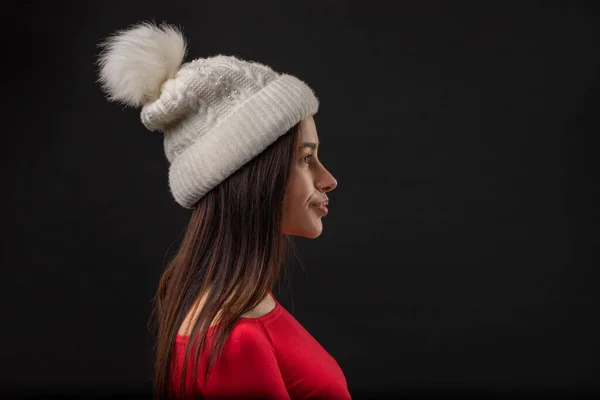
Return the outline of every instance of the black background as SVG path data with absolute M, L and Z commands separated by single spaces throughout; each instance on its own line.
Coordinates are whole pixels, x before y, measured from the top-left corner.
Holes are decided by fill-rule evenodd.
M 437 394 L 546 395 L 600 394 L 600 301 L 598 292 L 599 194 L 596 154 L 599 129 L 600 9 L 596 2 L 288 1 L 148 1 L 12 2 L 4 11 L 3 155 L 1 162 L 3 226 L 0 291 L 2 310 L 0 384 L 4 393 L 149 393 L 152 384 L 151 336 L 147 325 L 152 299 L 165 259 L 179 240 L 191 213 L 177 205 L 167 189 L 167 167 L 160 133 L 147 131 L 140 122 L 138 110 L 107 102 L 97 84 L 96 45 L 109 34 L 144 19 L 180 25 L 189 41 L 188 59 L 224 53 L 258 61 L 309 82 L 322 103 L 315 119 L 322 144 L 320 158 L 338 180 L 338 188 L 330 193 L 330 214 L 324 218 L 324 232 L 317 240 L 296 239 L 300 259 L 292 267 L 277 298 L 337 360 L 345 373 L 352 397 Z

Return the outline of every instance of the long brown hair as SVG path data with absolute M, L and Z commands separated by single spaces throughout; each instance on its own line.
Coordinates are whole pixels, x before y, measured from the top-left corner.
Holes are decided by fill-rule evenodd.
M 210 348 L 204 382 L 208 378 L 210 371 L 222 351 L 227 338 L 238 318 L 258 305 L 268 291 L 272 291 L 279 278 L 282 264 L 286 256 L 288 237 L 282 233 L 283 208 L 299 127 L 298 123 L 260 154 L 254 158 L 208 193 L 196 204 L 179 247 L 162 273 L 154 299 L 151 319 L 155 321 L 154 374 L 154 399 L 169 399 L 174 394 L 170 387 L 170 367 L 173 345 L 177 334 L 187 314 L 202 295 L 206 295 L 206 300 L 192 325 L 184 356 L 182 375 L 177 392 L 182 394 L 186 378 L 188 358 L 195 343 L 193 376 L 196 376 L 199 354 L 205 344 L 207 332 L 211 322 L 216 321 L 220 329 L 216 330 Z

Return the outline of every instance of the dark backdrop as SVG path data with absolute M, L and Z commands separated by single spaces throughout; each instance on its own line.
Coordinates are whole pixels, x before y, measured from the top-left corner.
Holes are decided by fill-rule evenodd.
M 167 165 L 160 134 L 144 129 L 138 111 L 106 102 L 96 82 L 96 44 L 108 35 L 143 19 L 181 25 L 190 42 L 189 58 L 223 53 L 261 62 L 309 82 L 322 102 L 315 120 L 323 145 L 320 158 L 338 179 L 322 235 L 317 240 L 297 239 L 300 261 L 292 265 L 278 299 L 339 362 L 355 399 L 370 394 L 600 394 L 598 262 L 599 190 L 594 136 L 599 132 L 600 11 L 595 2 L 508 2 L 176 1 L 15 2 L 3 11 L 3 87 L 2 227 L 0 298 L 2 306 L 0 386 L 5 390 L 53 393 L 150 392 L 152 339 L 147 326 L 151 300 L 166 258 L 176 245 L 191 214 L 173 201 L 167 187 Z

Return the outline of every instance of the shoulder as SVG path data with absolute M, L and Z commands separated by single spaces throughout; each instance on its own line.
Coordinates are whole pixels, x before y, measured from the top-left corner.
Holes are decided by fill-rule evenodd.
M 262 324 L 248 321 L 240 321 L 234 327 L 230 333 L 222 354 L 217 360 L 206 386 L 199 382 L 206 398 L 235 398 L 290 399 L 279 366 L 279 361 L 276 356 L 275 351 Z
M 261 323 L 257 322 L 242 320 L 235 325 L 230 334 L 228 340 L 228 352 L 237 355 L 246 355 L 250 356 L 255 355 L 265 355 L 265 351 L 271 353 L 274 349 L 269 337 Z
M 242 321 L 234 326 L 223 348 L 223 351 L 215 367 L 215 375 L 221 377 L 244 376 L 248 379 L 252 377 L 263 379 L 266 376 L 277 377 L 279 374 L 278 360 L 275 349 L 269 339 L 261 324 Z

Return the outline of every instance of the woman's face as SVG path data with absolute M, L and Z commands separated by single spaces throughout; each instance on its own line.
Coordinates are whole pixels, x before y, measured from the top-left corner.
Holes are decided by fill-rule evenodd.
M 284 203 L 283 222 L 283 234 L 302 236 L 308 238 L 317 238 L 323 230 L 322 219 L 328 208 L 315 206 L 314 203 L 321 203 L 328 200 L 326 193 L 332 190 L 337 186 L 337 182 L 330 172 L 325 168 L 318 158 L 319 141 L 313 116 L 309 116 L 300 122 L 297 142 L 291 168 L 290 180 Z

